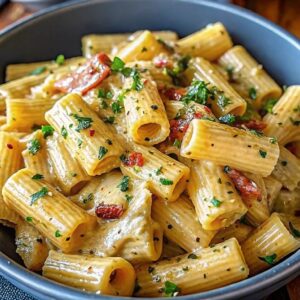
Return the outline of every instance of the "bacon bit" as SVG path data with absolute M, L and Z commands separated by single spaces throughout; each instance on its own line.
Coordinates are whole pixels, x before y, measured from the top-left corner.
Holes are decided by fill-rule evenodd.
M 129 155 L 123 162 L 124 165 L 127 166 L 131 167 L 136 166 L 142 167 L 144 164 L 144 159 L 142 153 L 136 152 L 131 152 Z
M 95 130 L 94 129 L 90 129 L 89 132 L 89 134 L 92 138 L 94 136 L 95 132 Z
M 267 125 L 261 121 L 257 120 L 250 120 L 248 121 L 238 121 L 234 123 L 234 127 L 241 128 L 246 127 L 250 130 L 262 131 L 262 130 L 266 128 Z
M 100 203 L 96 208 L 95 212 L 97 216 L 103 219 L 117 219 L 121 217 L 123 215 L 124 211 L 123 206 L 121 205 L 112 204 L 108 204 Z
M 258 199 L 256 200 L 261 200 L 262 194 L 261 196 L 261 192 L 255 183 L 240 172 L 234 169 L 228 168 L 229 169 L 225 171 L 229 177 L 233 182 L 236 188 L 240 193 L 244 201 L 249 202 L 249 200 Z M 249 207 L 250 205 L 251 207 L 251 203 L 247 203 Z
M 13 145 L 11 144 L 7 144 L 7 148 L 9 149 L 13 149 Z
M 170 100 L 175 100 L 179 101 L 186 93 L 186 89 L 184 88 L 170 88 L 162 90 L 162 94 L 167 98 Z
M 74 92 L 74 91 L 82 93 L 84 96 L 87 92 L 96 87 L 110 74 L 110 67 L 111 62 L 108 56 L 104 53 L 100 53 L 87 60 L 83 65 L 73 72 L 65 76 L 59 80 L 54 84 L 55 88 L 61 92 L 66 93 Z
M 171 61 L 167 59 L 169 58 L 165 57 L 158 56 L 154 58 L 153 61 L 154 66 L 158 68 L 166 68 L 164 67 L 172 68 L 173 66 L 173 65 L 172 61 Z

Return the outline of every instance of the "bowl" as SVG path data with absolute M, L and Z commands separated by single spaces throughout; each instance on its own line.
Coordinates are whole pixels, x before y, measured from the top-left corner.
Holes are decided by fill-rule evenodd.
M 283 85 L 290 85 L 299 83 L 300 73 L 300 44 L 298 40 L 282 29 L 249 11 L 229 5 L 223 5 L 218 3 L 196 0 L 97 0 L 93 1 L 80 1 L 70 2 L 49 8 L 5 30 L 0 33 L 0 82 L 4 81 L 5 66 L 10 63 L 27 62 L 52 59 L 62 53 L 67 57 L 80 55 L 80 39 L 83 35 L 91 33 L 106 33 L 129 32 L 141 29 L 160 30 L 167 29 L 176 31 L 182 36 L 193 32 L 210 23 L 218 21 L 223 22 L 228 29 L 235 43 L 241 43 L 261 62 L 276 81 Z M 21 264 L 20 258 L 15 254 L 13 231 L 0 226 L 0 273 L 19 288 L 40 299 L 62 299 L 66 300 L 101 299 L 109 299 L 113 297 L 96 295 L 67 287 L 44 278 L 39 275 L 26 270 Z M 300 274 L 300 250 L 269 270 L 240 282 L 221 288 L 206 292 L 180 297 L 185 300 L 205 299 L 210 300 L 243 299 L 260 299 L 282 286 Z

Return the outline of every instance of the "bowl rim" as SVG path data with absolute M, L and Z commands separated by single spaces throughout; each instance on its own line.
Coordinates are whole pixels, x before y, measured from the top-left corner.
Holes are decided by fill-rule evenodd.
M 283 282 L 287 283 L 288 279 L 300 275 L 300 249 L 298 251 L 270 269 L 257 275 L 227 286 L 205 292 L 182 296 L 179 297 L 188 300 L 204 299 L 217 300 L 222 300 L 234 298 L 240 298 L 249 294 L 249 289 L 254 294 L 264 289 L 272 287 L 275 291 L 277 283 Z M 20 265 L 0 251 L 0 275 L 32 295 L 46 296 L 50 297 L 63 296 L 65 300 L 94 299 L 115 299 L 115 296 L 99 295 L 83 291 L 57 283 L 30 271 Z M 300 51 L 300 41 L 293 35 L 284 29 L 249 10 L 230 4 L 226 4 L 203 0 L 169 0 L 174 2 L 193 3 L 230 13 L 248 20 L 261 26 L 272 32 L 293 46 Z M 65 11 L 71 10 L 75 7 L 85 6 L 92 2 L 81 0 L 74 0 L 69 2 L 58 4 L 42 10 L 11 25 L 0 31 L 0 44 L 11 35 L 36 22 L 45 16 Z M 94 0 L 93 3 L 117 2 L 121 0 Z M 121 297 L 123 298 L 132 299 L 132 297 Z M 142 298 L 150 300 L 154 298 Z M 152 0 L 142 0 L 146 2 Z M 160 297 L 161 300 L 166 298 Z

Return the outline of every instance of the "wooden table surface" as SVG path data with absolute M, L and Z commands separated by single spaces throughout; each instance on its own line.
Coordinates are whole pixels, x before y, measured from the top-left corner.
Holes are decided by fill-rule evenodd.
M 231 2 L 240 6 L 245 7 L 258 13 L 290 31 L 295 35 L 300 38 L 300 0 L 232 0 Z M 30 15 L 39 9 L 20 4 L 14 3 L 8 3 L 0 12 L 0 30 L 20 19 Z M 300 276 L 284 288 L 268 297 L 267 300 L 282 300 L 286 299 L 295 300 L 300 300 Z

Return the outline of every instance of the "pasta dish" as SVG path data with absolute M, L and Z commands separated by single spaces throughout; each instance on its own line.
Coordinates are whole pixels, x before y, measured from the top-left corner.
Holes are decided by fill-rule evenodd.
M 66 59 L 62 53 L 51 61 L 12 64 L 7 66 L 5 82 L 0 87 L 0 223 L 15 229 L 16 250 L 27 268 L 55 281 L 93 293 L 120 296 L 155 297 L 163 296 L 172 297 L 210 290 L 238 282 L 272 267 L 300 247 L 300 84 L 281 88 L 242 45 L 234 45 L 224 25 L 217 22 L 181 39 L 172 31 L 141 31 L 125 34 L 90 34 L 82 38 L 82 56 Z

